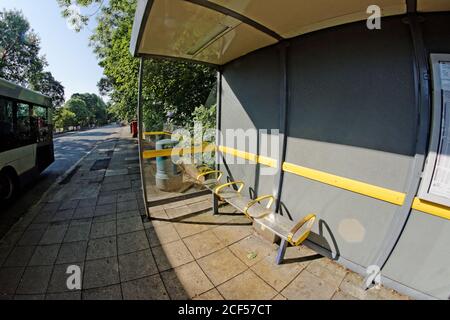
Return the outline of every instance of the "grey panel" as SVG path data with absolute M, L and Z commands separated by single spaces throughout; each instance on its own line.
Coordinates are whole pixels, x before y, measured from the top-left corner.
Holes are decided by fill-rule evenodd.
M 450 221 L 448 220 L 426 214 L 413 210 L 401 238 L 394 251 L 383 270 L 383 275 L 404 285 L 415 289 L 440 299 L 450 299 Z
M 271 129 L 279 129 L 279 92 L 280 88 L 279 75 L 279 53 L 277 47 L 272 47 L 265 50 L 261 50 L 246 56 L 227 65 L 223 72 L 222 87 L 222 110 L 221 125 L 223 129 L 223 145 L 253 153 L 270 156 L 271 150 L 270 141 Z M 236 159 L 226 155 L 227 162 L 232 175 L 235 180 L 245 180 L 247 193 L 249 186 L 257 195 L 272 194 L 274 175 L 266 175 L 264 166 L 253 164 L 236 164 Z M 261 141 L 264 141 L 264 132 L 257 135 L 258 144 L 253 149 L 248 146 L 240 146 L 226 138 L 226 129 L 250 129 L 267 130 L 269 146 L 267 151 L 262 150 Z
M 278 49 L 275 47 L 271 47 L 246 56 L 227 65 L 223 73 L 223 113 L 222 122 L 223 128 L 242 128 L 246 129 L 250 126 L 243 126 L 251 122 L 254 128 L 263 129 L 279 128 L 279 92 L 280 88 L 279 69 L 279 60 Z
M 415 107 L 415 98 L 412 49 L 408 27 L 398 18 L 383 19 L 381 31 L 369 31 L 363 23 L 357 23 L 318 32 L 291 41 L 289 57 L 290 89 L 290 103 L 288 117 L 288 136 L 286 161 L 322 171 L 403 192 L 407 191 L 408 173 L 414 157 L 417 126 L 417 111 Z M 334 251 L 338 250 L 343 257 L 365 267 L 372 262 L 387 231 L 397 206 L 288 174 L 284 180 L 282 201 L 295 220 L 310 212 L 315 212 L 323 223 L 323 235 L 313 235 L 311 240 Z M 354 241 L 363 234 L 364 238 L 360 241 Z
M 366 29 L 364 23 L 357 23 L 340 28 L 312 34 L 292 42 L 290 52 L 290 80 L 289 139 L 287 153 L 287 162 L 309 161 L 316 169 L 402 191 L 404 190 L 410 157 L 414 155 L 417 114 L 415 109 L 412 50 L 408 28 L 398 19 L 388 19 L 382 23 L 382 30 L 374 32 Z M 321 151 L 328 152 L 328 156 Z
M 296 221 L 310 213 L 318 215 L 318 220 L 313 229 L 310 240 L 331 251 L 336 258 L 341 256 L 357 264 L 367 267 L 374 258 L 380 239 L 384 238 L 396 208 L 394 205 L 313 181 L 287 173 L 284 178 L 284 183 L 292 188 L 283 190 L 282 202 L 285 206 L 283 211 Z
M 437 217 L 413 210 L 406 226 L 398 243 L 383 270 L 384 276 L 403 285 L 439 299 L 450 299 L 450 250 L 448 245 L 450 241 L 450 221 Z M 425 44 L 429 53 L 450 53 L 450 13 L 435 13 L 422 15 L 425 19 L 422 25 Z

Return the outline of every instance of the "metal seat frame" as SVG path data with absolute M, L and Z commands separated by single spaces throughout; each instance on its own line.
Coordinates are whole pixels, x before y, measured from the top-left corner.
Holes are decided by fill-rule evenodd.
M 212 191 L 213 201 L 213 213 L 218 214 L 219 201 L 223 201 L 228 203 L 240 211 L 244 213 L 246 217 L 262 226 L 264 228 L 269 230 L 279 237 L 281 240 L 276 259 L 276 263 L 280 265 L 283 261 L 287 247 L 289 243 L 293 246 L 299 246 L 306 240 L 316 219 L 316 214 L 309 214 L 296 223 L 270 209 L 275 201 L 275 197 L 271 195 L 264 195 L 253 200 L 245 198 L 241 193 L 245 185 L 244 181 L 234 181 L 221 184 L 220 180 L 224 175 L 222 171 L 216 170 L 207 167 L 203 167 L 198 169 L 200 173 L 196 176 L 196 180 L 204 185 L 208 189 Z M 282 227 L 277 228 L 271 221 L 280 220 L 286 226 L 290 226 L 289 230 Z M 210 179 L 203 182 L 199 180 L 206 177 L 211 174 L 217 174 L 216 179 Z M 243 209 L 236 204 L 236 199 L 246 202 L 247 204 Z M 239 186 L 238 189 L 224 194 L 223 191 L 233 186 Z M 306 224 L 306 230 L 296 237 L 296 233 Z M 269 200 L 265 207 L 260 203 L 265 200 Z

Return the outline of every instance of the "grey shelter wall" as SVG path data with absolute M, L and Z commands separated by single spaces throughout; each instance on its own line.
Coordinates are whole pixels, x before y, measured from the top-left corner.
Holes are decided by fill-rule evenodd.
M 415 105 L 412 47 L 408 26 L 397 18 L 384 20 L 381 30 L 369 31 L 364 22 L 352 24 L 315 33 L 293 40 L 290 45 L 289 60 L 290 100 L 287 150 L 286 161 L 295 164 L 397 191 L 405 192 L 415 149 L 417 116 Z M 373 262 L 381 241 L 385 236 L 397 206 L 312 181 L 287 173 L 284 182 L 282 200 L 294 218 L 298 219 L 308 213 L 316 213 L 319 219 L 312 238 L 314 242 L 365 268 Z
M 397 245 L 383 270 L 383 274 L 388 278 L 396 281 L 407 287 L 420 291 L 430 296 L 445 300 L 450 299 L 450 221 L 442 218 L 433 216 L 413 210 L 410 216 L 404 231 Z M 438 14 L 426 15 L 423 24 L 424 39 L 429 53 L 450 53 L 450 13 L 445 14 Z
M 267 130 L 267 138 L 265 132 L 259 132 L 258 143 L 254 150 L 239 148 L 253 153 L 264 154 L 264 150 L 260 149 L 261 141 L 265 139 L 271 142 L 271 129 L 279 129 L 280 73 L 279 51 L 275 46 L 255 53 L 231 63 L 224 69 L 222 81 L 222 107 L 221 126 L 223 130 L 224 139 L 222 145 L 236 148 L 235 142 L 226 138 L 226 129 L 258 129 Z M 260 166 L 246 161 L 246 164 L 236 164 L 237 161 L 242 161 L 242 159 L 234 159 L 231 155 L 224 156 L 231 174 L 235 180 L 244 180 L 246 184 L 245 192 L 248 194 L 250 187 L 257 195 L 271 194 L 274 181 L 274 175 L 265 175 Z M 267 153 L 270 153 L 270 144 Z
M 403 233 L 395 249 L 383 270 L 383 275 L 388 278 L 396 281 L 407 287 L 421 292 L 433 297 L 446 300 L 450 299 L 450 251 L 449 247 L 450 239 L 450 221 L 439 217 L 435 217 L 424 213 L 413 210 Z
M 416 147 L 419 118 L 416 101 L 415 57 L 410 29 L 401 16 L 382 19 L 382 30 L 369 31 L 363 21 L 315 32 L 289 40 L 287 65 L 288 87 L 286 162 L 404 193 L 408 192 Z M 363 268 L 373 264 L 394 218 L 400 206 L 341 189 L 285 172 L 281 196 L 282 212 L 297 221 L 309 213 L 316 213 L 318 219 L 309 240 L 331 252 L 335 258 L 341 257 Z M 222 69 L 221 126 L 223 132 L 227 129 L 280 129 L 280 115 L 282 72 L 279 47 L 273 46 L 256 51 L 226 65 Z M 446 299 L 450 298 L 450 252 L 447 247 L 450 242 L 450 221 L 413 210 L 394 250 L 383 270 L 383 275 L 396 283 L 436 298 Z M 450 13 L 426 14 L 422 27 L 425 44 L 429 53 L 450 53 Z M 272 194 L 277 182 L 276 176 L 261 175 L 260 165 L 248 164 L 242 165 L 229 164 L 228 169 L 233 179 L 243 181 L 258 194 Z M 266 155 L 259 148 L 255 151 L 236 146 L 231 139 L 226 139 L 220 144 L 244 151 Z M 231 156 L 223 155 L 227 162 L 233 161 Z

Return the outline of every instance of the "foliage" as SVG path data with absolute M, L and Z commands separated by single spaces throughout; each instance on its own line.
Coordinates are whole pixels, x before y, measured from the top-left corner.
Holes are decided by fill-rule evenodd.
M 203 142 L 210 142 L 215 143 L 215 138 L 216 118 L 216 104 L 209 107 L 203 105 L 194 109 L 192 116 L 193 121 L 191 130 L 194 134 L 194 137 L 201 137 Z
M 31 85 L 32 89 L 40 92 L 44 94 L 49 96 L 52 100 L 52 102 L 54 107 L 60 106 L 64 103 L 65 99 L 64 97 L 65 93 L 64 92 L 64 88 L 61 83 L 55 80 L 53 76 L 50 72 L 42 72 L 37 74 L 33 80 Z
M 107 112 L 106 105 L 102 99 L 98 95 L 85 93 L 86 94 L 77 94 L 72 95 L 71 99 L 79 99 L 84 101 L 89 111 L 89 124 L 104 125 L 107 121 Z
M 92 116 L 91 112 L 88 108 L 86 104 L 82 99 L 78 98 L 73 98 L 72 96 L 72 98 L 68 100 L 64 107 L 75 114 L 76 116 L 75 120 L 78 125 L 83 126 L 87 126 L 89 123 Z
M 102 125 L 108 123 L 108 117 L 107 106 L 100 97 L 95 94 L 91 94 L 87 93 L 83 94 L 76 93 L 69 99 L 63 107 L 58 109 L 54 116 L 55 126 L 58 128 L 65 128 L 68 126 L 80 126 L 84 127 L 90 125 Z
M 57 128 L 61 128 L 65 130 L 69 127 L 77 125 L 76 120 L 76 115 L 66 107 L 61 107 L 63 108 L 58 108 L 55 110 L 53 118 L 55 127 Z
M 195 108 L 195 109 L 192 115 L 193 120 L 194 124 L 197 123 L 201 124 L 204 130 L 211 129 L 215 129 L 216 127 L 216 105 L 210 106 L 212 107 L 207 107 L 202 105 L 202 106 Z
M 45 72 L 44 69 L 47 65 L 45 57 L 39 55 L 40 47 L 40 40 L 36 33 L 31 29 L 29 23 L 20 11 L 12 10 L 0 11 L 0 77 L 50 96 L 54 106 L 60 106 L 64 101 L 64 87 L 57 81 L 53 77 L 50 72 Z
M 80 6 L 101 5 L 97 17 L 97 26 L 91 38 L 91 44 L 99 60 L 99 65 L 104 68 L 104 77 L 98 83 L 101 94 L 108 94 L 112 105 L 110 110 L 120 119 L 129 121 L 136 118 L 136 112 L 138 89 L 139 60 L 132 57 L 129 51 L 129 47 L 136 5 L 136 0 L 109 0 L 106 4 L 99 0 L 58 0 L 63 12 L 63 16 L 68 16 L 70 6 L 75 4 Z M 190 125 L 195 108 L 205 103 L 216 80 L 215 71 L 210 67 L 191 63 L 150 59 L 145 61 L 144 68 L 142 99 L 146 129 L 161 129 L 162 125 L 168 121 L 167 115 L 170 114 L 169 121 L 174 125 L 183 126 Z M 85 24 L 89 21 L 88 14 L 79 19 Z

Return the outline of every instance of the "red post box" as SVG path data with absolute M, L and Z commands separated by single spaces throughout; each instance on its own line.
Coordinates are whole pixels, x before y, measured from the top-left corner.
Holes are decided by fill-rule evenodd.
M 138 135 L 138 125 L 137 121 L 132 121 L 131 124 L 131 131 L 133 138 L 136 138 Z

